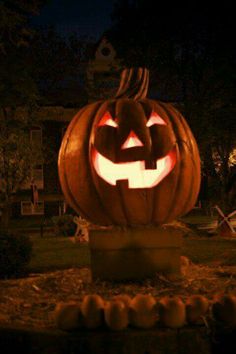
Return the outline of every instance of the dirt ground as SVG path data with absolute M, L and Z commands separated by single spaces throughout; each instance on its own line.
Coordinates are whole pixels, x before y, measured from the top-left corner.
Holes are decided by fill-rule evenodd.
M 138 293 L 151 294 L 157 298 L 168 295 L 179 295 L 184 301 L 189 296 L 193 294 L 200 294 L 204 295 L 211 300 L 216 293 L 227 293 L 236 294 L 236 266 L 207 266 L 183 263 L 182 268 L 182 279 L 171 281 L 163 276 L 157 276 L 153 279 L 144 281 L 139 283 L 135 282 L 118 283 L 99 281 L 92 282 L 90 268 L 75 268 L 39 274 L 30 274 L 28 277 L 20 279 L 0 280 L 0 326 L 4 324 L 37 328 L 54 328 L 53 314 L 55 307 L 58 302 L 79 301 L 87 294 L 95 293 L 100 295 L 105 299 L 109 299 L 113 296 L 121 293 L 125 293 L 133 296 Z

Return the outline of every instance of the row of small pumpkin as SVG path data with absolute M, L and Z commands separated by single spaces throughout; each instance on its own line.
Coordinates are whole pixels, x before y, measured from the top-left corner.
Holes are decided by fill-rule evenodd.
M 236 295 L 216 295 L 211 301 L 201 295 L 191 295 L 184 303 L 180 297 L 164 297 L 156 300 L 152 295 L 138 294 L 132 298 L 125 294 L 115 296 L 109 301 L 104 300 L 102 297 L 96 294 L 90 295 L 86 295 L 80 303 L 76 302 L 60 303 L 56 306 L 54 315 L 57 328 L 67 331 L 75 330 L 80 328 L 95 329 L 105 325 L 112 330 L 123 330 L 129 326 L 147 329 L 158 325 L 171 328 L 180 328 L 187 324 L 204 324 L 204 318 L 209 315 L 213 319 L 220 322 L 226 326 L 236 326 Z

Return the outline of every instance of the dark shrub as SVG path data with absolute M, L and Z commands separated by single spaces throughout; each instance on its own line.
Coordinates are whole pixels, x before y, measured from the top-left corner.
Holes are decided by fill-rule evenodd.
M 0 278 L 4 278 L 14 276 L 18 276 L 22 274 L 25 270 L 27 265 L 31 259 L 32 251 L 32 244 L 28 236 L 11 232 L 4 231 L 0 231 Z
M 56 216 L 52 217 L 52 220 L 55 228 L 55 232 L 57 236 L 73 236 L 75 233 L 76 229 L 76 225 L 73 221 L 74 216 L 70 214 L 66 214 L 61 216 Z

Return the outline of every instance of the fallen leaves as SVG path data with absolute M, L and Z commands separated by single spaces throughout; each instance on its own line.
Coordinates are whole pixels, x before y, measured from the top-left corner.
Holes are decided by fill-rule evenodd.
M 99 294 L 105 299 L 109 299 L 118 294 L 125 293 L 133 297 L 138 293 L 152 295 L 157 298 L 167 295 L 178 295 L 184 300 L 189 296 L 195 294 L 201 294 L 210 299 L 217 293 L 231 293 L 236 294 L 236 266 L 212 266 L 198 265 L 190 263 L 185 269 L 185 274 L 179 279 L 171 280 L 160 274 L 153 278 L 138 282 L 121 282 L 117 283 L 105 281 L 91 281 L 90 268 L 73 268 L 40 274 L 32 274 L 26 278 L 18 279 L 0 280 L 0 322 L 3 323 L 41 328 L 51 328 L 54 326 L 53 317 L 54 310 L 58 302 L 65 301 L 80 301 L 86 294 Z

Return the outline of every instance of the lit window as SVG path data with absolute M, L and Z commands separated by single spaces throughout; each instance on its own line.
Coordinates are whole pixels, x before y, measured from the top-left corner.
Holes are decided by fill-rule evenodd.
M 44 201 L 40 201 L 35 204 L 35 205 L 30 201 L 21 201 L 21 215 L 44 215 Z
M 42 145 L 42 131 L 41 127 L 33 127 L 30 131 L 30 139 L 31 143 L 39 147 Z
M 32 179 L 36 185 L 38 189 L 43 189 L 44 187 L 44 180 L 43 165 L 41 164 L 37 165 L 32 169 Z

